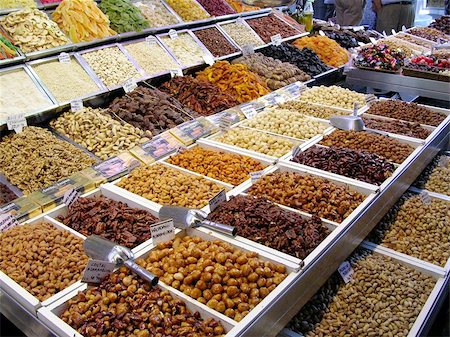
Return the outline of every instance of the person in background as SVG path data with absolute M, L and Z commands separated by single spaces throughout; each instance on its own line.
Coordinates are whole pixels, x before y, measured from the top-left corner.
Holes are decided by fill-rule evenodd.
M 335 0 L 324 0 L 325 10 L 325 19 L 323 20 L 327 21 L 333 17 L 335 12 Z
M 385 32 L 390 35 L 393 28 L 396 31 L 401 31 L 403 26 L 409 28 L 414 25 L 415 13 L 415 9 L 413 4 L 413 0 L 407 0 L 403 1 L 395 0 L 373 0 L 373 10 L 377 13 L 377 17 L 376 30 L 379 32 Z
M 336 16 L 336 20 L 339 25 L 344 26 L 358 26 L 360 23 L 362 18 L 364 6 L 365 4 L 365 0 L 335 0 Z

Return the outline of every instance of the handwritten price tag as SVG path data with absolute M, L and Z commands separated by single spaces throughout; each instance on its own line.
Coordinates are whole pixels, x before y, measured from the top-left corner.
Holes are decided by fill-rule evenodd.
M 4 213 L 6 214 L 0 214 L 0 232 L 3 232 L 19 224 L 13 215 L 9 213 Z
M 176 76 L 183 76 L 183 73 L 181 68 L 176 68 L 178 69 L 171 69 L 170 72 L 171 78 L 174 78 Z
M 12 115 L 7 116 L 7 126 L 8 130 L 13 130 L 17 133 L 18 133 L 22 132 L 23 128 L 27 126 L 27 122 L 25 117 L 24 114 L 16 114 Z
M 128 93 L 132 91 L 137 88 L 137 85 L 134 79 L 131 78 L 126 81 L 125 81 L 123 85 L 123 90 L 124 88 L 125 93 Z
M 242 50 L 243 56 L 245 56 L 250 55 L 255 53 L 253 45 L 251 45 L 247 44 L 247 45 L 242 46 Z
M 277 35 L 271 36 L 271 41 L 273 44 L 273 45 L 277 46 L 281 45 L 282 41 L 282 38 L 280 34 L 275 34 Z
M 262 171 L 257 171 L 255 172 L 250 172 L 250 174 L 251 182 L 254 183 L 258 181 L 264 174 L 264 172 Z
M 224 189 L 211 199 L 209 200 L 209 204 L 210 210 L 211 212 L 215 210 L 219 205 L 227 200 L 226 197 L 226 193 Z
M 151 46 L 157 44 L 157 40 L 155 36 L 150 36 L 152 35 L 148 36 L 145 39 L 145 40 L 147 43 L 147 44 Z
M 242 106 L 241 109 L 242 113 L 244 114 L 247 119 L 249 119 L 257 115 L 257 111 L 256 110 L 253 106 L 254 105 L 244 105 L 246 106 Z
M 70 63 L 70 55 L 67 53 L 63 52 L 58 55 L 58 58 L 59 62 L 64 63 Z
M 71 190 L 66 191 L 63 197 L 63 201 L 66 206 L 69 207 L 80 197 L 80 193 L 78 192 L 74 189 L 69 189 Z
M 348 261 L 345 261 L 339 266 L 338 271 L 345 283 L 349 283 L 351 280 L 354 273 L 354 271 Z
M 175 237 L 174 226 L 173 219 L 167 219 L 167 220 L 151 225 L 151 234 L 153 241 L 154 244 L 157 244 L 171 240 Z
M 420 197 L 423 203 L 426 204 L 430 204 L 431 202 L 431 198 L 428 191 L 424 190 L 420 193 Z
M 177 38 L 178 36 L 178 34 L 176 30 L 172 29 L 170 29 L 168 33 L 170 38 L 173 39 Z
M 100 283 L 108 276 L 112 273 L 115 267 L 115 263 L 99 260 L 94 260 L 90 259 L 84 271 L 81 281 L 87 283 Z
M 71 110 L 73 112 L 79 111 L 79 110 L 83 109 L 83 101 L 81 100 L 75 100 L 70 102 Z

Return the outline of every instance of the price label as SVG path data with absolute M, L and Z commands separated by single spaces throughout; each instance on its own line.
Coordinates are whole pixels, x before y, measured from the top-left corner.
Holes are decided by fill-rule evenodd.
M 145 40 L 147 43 L 148 44 L 151 46 L 155 44 L 157 44 L 157 40 L 155 36 L 150 36 L 152 35 L 148 36 L 145 39 Z
M 247 106 L 242 106 L 240 109 L 247 119 L 249 119 L 255 116 L 257 113 L 256 109 L 251 105 L 245 105 Z
M 254 54 L 254 49 L 253 45 L 247 44 L 242 46 L 242 50 L 243 56 L 245 56 L 249 55 Z
M 171 240 L 175 237 L 175 232 L 173 219 L 168 219 L 161 222 L 151 225 L 150 229 L 154 245 Z
M 58 57 L 59 62 L 64 63 L 70 63 L 70 55 L 67 53 L 63 52 L 59 54 Z
M 444 168 L 449 166 L 450 161 L 450 157 L 446 156 L 441 156 L 438 162 L 438 166 L 443 167 L 444 167 Z
M 251 182 L 254 183 L 258 181 L 264 174 L 264 171 L 258 171 L 254 172 L 250 172 L 250 174 Z
M 70 189 L 64 193 L 63 199 L 64 205 L 65 203 L 67 207 L 69 207 L 80 197 L 80 193 L 74 189 Z
M 178 34 L 176 30 L 172 29 L 170 29 L 168 33 L 170 38 L 173 39 L 177 38 L 178 36 Z
M 231 116 L 224 115 L 226 116 L 223 116 L 219 119 L 219 123 L 218 124 L 219 128 L 225 131 L 229 129 L 233 123 L 233 122 L 230 117 Z
M 0 232 L 3 232 L 13 227 L 18 225 L 18 223 L 16 219 L 13 215 L 9 213 L 4 213 L 6 214 L 0 214 Z
M 88 262 L 83 274 L 81 281 L 87 283 L 93 283 L 97 284 L 100 283 L 113 272 L 116 265 L 115 263 L 106 261 L 90 259 Z
M 218 194 L 209 200 L 209 204 L 210 210 L 211 212 L 215 210 L 219 205 L 227 200 L 226 197 L 226 193 L 224 189 L 222 189 Z
M 306 86 L 302 84 L 298 83 L 293 83 L 285 87 L 285 91 L 286 89 L 292 98 L 297 98 L 306 90 Z
M 282 38 L 280 34 L 275 34 L 277 35 L 271 36 L 271 41 L 273 45 L 277 46 L 281 45 L 282 41 Z
M 420 197 L 423 203 L 426 204 L 430 204 L 431 202 L 431 198 L 428 191 L 424 190 L 420 193 Z
M 203 57 L 204 62 L 209 65 L 213 65 L 215 61 L 214 62 L 214 57 L 210 54 L 204 54 Z
M 354 271 L 348 261 L 345 261 L 339 266 L 338 271 L 345 283 L 349 283 L 351 280 L 354 273 Z
M 176 151 L 178 145 L 173 137 L 167 134 L 163 134 L 155 137 L 151 140 L 141 145 L 142 149 L 156 160 L 172 152 Z
M 27 122 L 25 117 L 24 114 L 16 114 L 12 115 L 7 116 L 7 126 L 8 130 L 13 130 L 17 133 L 18 133 L 22 132 L 23 128 L 27 126 Z
M 70 102 L 71 110 L 73 112 L 79 111 L 79 110 L 83 109 L 83 101 L 81 100 L 75 100 Z
M 377 42 L 377 40 L 375 38 L 371 37 L 369 37 L 369 39 L 372 44 L 376 44 Z
M 326 35 L 322 30 L 319 30 L 319 35 L 323 36 L 327 36 Z
M 376 102 L 377 101 L 377 97 L 376 96 L 372 94 L 368 94 L 367 96 L 366 94 L 366 104 L 370 105 Z
M 137 88 L 137 86 L 136 81 L 132 78 L 131 78 L 126 81 L 125 81 L 123 85 L 123 90 L 124 88 L 125 93 L 128 93 L 132 91 Z
M 181 68 L 176 68 L 178 69 L 174 69 L 170 70 L 171 79 L 172 78 L 174 78 L 176 76 L 181 76 L 179 77 L 183 76 L 183 73 Z

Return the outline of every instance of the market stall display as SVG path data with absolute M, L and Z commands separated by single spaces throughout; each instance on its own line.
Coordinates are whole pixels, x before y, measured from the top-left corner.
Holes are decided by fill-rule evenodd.
M 219 26 L 232 38 L 232 40 L 241 48 L 246 45 L 251 45 L 255 47 L 259 46 L 264 45 L 264 41 L 248 26 L 243 23 L 237 22 L 228 23 Z
M 236 13 L 230 5 L 224 0 L 197 0 L 200 5 L 212 16 L 221 16 L 234 14 Z
M 198 2 L 194 0 L 166 0 L 167 4 L 185 21 L 193 21 L 205 19 L 209 18 L 210 16 L 205 10 L 204 8 L 200 6 Z
M 57 181 L 94 164 L 94 160 L 81 150 L 70 144 L 57 138 L 47 130 L 37 127 L 30 126 L 25 128 L 21 133 L 8 135 L 1 140 L 0 153 L 0 170 L 12 184 L 18 187 L 24 194 L 28 194 L 36 190 L 47 186 Z
M 229 42 L 225 36 L 215 27 L 209 27 L 211 28 L 200 29 L 193 32 L 194 34 L 212 54 L 215 57 L 221 57 L 239 52 L 239 50 Z
M 200 115 L 207 116 L 217 113 L 237 105 L 239 104 L 234 98 L 227 93 L 222 91 L 216 86 L 206 81 L 200 80 L 190 76 L 185 76 L 181 77 L 176 77 L 167 82 L 163 83 L 160 89 L 173 97 L 186 107 L 196 112 Z
M 226 61 L 218 61 L 197 74 L 198 79 L 207 81 L 219 87 L 222 92 L 227 93 L 240 103 L 244 103 L 260 97 L 270 92 L 267 86 L 259 77 L 259 76 L 251 72 L 246 65 L 240 64 L 231 64 Z M 239 86 L 235 84 L 239 82 Z
M 271 42 L 271 37 L 278 34 L 283 38 L 287 38 L 293 36 L 303 33 L 295 29 L 288 24 L 284 21 L 280 19 L 275 15 L 269 15 L 256 18 L 252 18 L 247 20 L 246 21 L 251 28 L 258 34 L 265 43 Z
M 308 36 L 297 39 L 292 44 L 296 47 L 300 49 L 307 48 L 313 50 L 323 62 L 329 66 L 334 67 L 339 67 L 347 63 L 349 59 L 349 55 L 347 51 L 343 48 L 335 41 L 325 36 L 319 36 Z
M 179 63 L 185 67 L 201 64 L 204 62 L 203 57 L 206 53 L 202 48 L 188 32 L 185 32 L 180 34 L 173 38 L 169 36 L 161 36 L 160 38 L 163 43 L 167 46 L 169 50 L 175 57 Z
M 406 55 L 402 52 L 392 49 L 388 46 L 384 44 L 378 44 L 373 46 L 365 47 L 359 51 L 353 62 L 354 65 L 359 68 L 378 71 L 395 72 L 399 71 L 404 64 L 404 62 Z
M 400 32 L 394 36 L 396 39 L 400 39 L 408 42 L 414 45 L 414 48 L 418 48 L 415 46 L 419 46 L 425 48 L 426 51 L 431 51 L 432 48 L 435 43 L 431 41 L 424 39 L 421 38 L 414 35 L 412 35 L 402 32 Z
M 284 62 L 264 55 L 260 53 L 254 53 L 234 59 L 231 63 L 234 64 L 245 64 L 251 71 L 255 73 L 266 82 L 268 87 L 272 90 L 275 90 L 297 81 L 304 82 L 310 80 L 310 76 L 291 63 Z
M 70 42 L 64 34 L 55 23 L 48 18 L 47 14 L 35 8 L 26 8 L 24 9 L 12 12 L 5 16 L 0 17 L 0 24 L 5 31 L 13 38 L 17 46 L 25 53 L 35 52 L 68 44 Z
M 52 20 L 56 22 L 61 29 L 68 35 L 72 42 L 86 42 L 111 36 L 117 33 L 111 29 L 109 18 L 100 10 L 95 1 L 91 0 L 63 0 L 52 14 Z
M 156 27 L 169 26 L 175 24 L 179 22 L 176 16 L 171 13 L 163 4 L 160 0 L 142 0 L 140 1 L 133 2 L 133 5 L 139 9 L 144 17 L 148 23 L 150 27 Z
M 107 15 L 110 21 L 110 28 L 119 33 L 134 31 L 138 32 L 146 28 L 149 28 L 149 23 L 145 19 L 140 10 L 136 7 L 128 0 L 102 0 L 99 6 L 100 10 Z
M 366 104 L 365 94 L 358 93 L 349 89 L 336 86 L 333 85 L 328 87 L 324 86 L 317 86 L 309 89 L 303 92 L 299 98 L 300 101 L 312 103 L 316 103 L 348 109 L 354 109 L 354 103 L 357 103 L 360 108 Z
M 443 154 L 439 154 L 441 155 L 436 156 L 432 161 L 417 179 L 414 183 L 416 187 L 425 189 L 431 192 L 439 193 L 445 195 L 450 196 L 450 156 Z

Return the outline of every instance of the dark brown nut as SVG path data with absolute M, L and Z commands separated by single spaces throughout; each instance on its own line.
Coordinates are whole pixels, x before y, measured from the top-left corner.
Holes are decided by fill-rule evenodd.
M 236 227 L 239 235 L 283 252 L 297 257 L 303 260 L 326 237 L 329 231 L 322 224 L 320 219 L 316 217 L 306 220 L 296 213 L 287 211 L 263 198 L 257 198 L 239 195 L 222 204 L 208 216 L 210 220 Z M 245 256 L 241 256 L 235 261 L 241 265 L 240 271 L 243 276 L 248 276 L 251 272 L 247 264 L 248 260 Z M 263 287 L 266 283 L 265 279 L 262 278 L 258 280 L 258 286 Z M 241 285 L 241 289 L 244 293 L 248 293 L 247 285 Z M 230 280 L 236 280 L 231 278 L 227 283 L 230 287 Z
M 448 41 L 450 37 L 443 32 L 437 29 L 429 27 L 415 27 L 407 31 L 409 33 L 413 35 L 418 36 L 427 40 L 438 42 L 439 40 Z
M 145 281 L 133 274 L 125 267 L 121 267 L 118 271 L 112 274 L 99 285 L 81 292 L 74 298 L 69 300 L 68 307 L 61 315 L 62 320 L 71 326 L 84 336 L 92 337 L 97 336 L 135 336 L 139 337 L 162 336 L 222 336 L 225 332 L 220 323 L 212 319 L 203 320 L 199 312 L 191 312 L 183 301 L 174 297 L 168 292 L 158 287 L 153 288 Z
M 277 34 L 280 34 L 282 38 L 286 38 L 292 36 L 302 33 L 293 28 L 283 21 L 279 19 L 274 15 L 268 15 L 268 16 L 247 20 L 247 22 L 256 33 L 262 38 L 264 42 L 268 43 L 271 41 L 271 37 Z
M 1 183 L 0 184 L 0 205 L 6 204 L 7 203 L 17 198 L 16 194 L 10 190 L 7 186 Z
M 275 202 L 319 216 L 337 222 L 341 222 L 352 213 L 355 208 L 364 200 L 365 196 L 351 190 L 347 187 L 336 184 L 324 179 L 307 175 L 303 175 L 293 172 L 277 172 L 263 176 L 248 190 L 248 194 L 259 197 L 264 197 L 273 202 Z
M 203 29 L 195 31 L 194 33 L 197 37 L 214 56 L 215 57 L 220 57 L 238 52 L 239 50 L 232 45 L 220 31 L 217 28 L 213 27 L 211 28 Z
M 396 139 L 391 138 L 383 135 L 375 134 L 368 132 L 360 132 L 352 131 L 336 130 L 329 135 L 325 136 L 319 144 L 331 147 L 351 149 L 350 150 L 364 151 L 378 155 L 400 165 L 414 150 L 414 148 L 408 144 L 402 143 Z
M 263 170 L 266 167 L 258 161 L 249 157 L 225 152 L 214 151 L 203 148 L 197 146 L 169 158 L 167 161 L 172 164 L 230 184 L 237 185 L 250 178 L 249 173 Z
M 365 250 L 358 250 L 349 259 L 354 271 L 352 279 L 349 283 L 344 284 L 336 272 L 294 318 L 287 327 L 307 337 L 318 336 L 337 336 L 341 335 L 360 336 L 387 336 L 391 334 L 397 336 L 407 336 L 419 313 L 431 292 L 435 283 L 432 277 L 412 268 L 394 261 L 389 256 L 377 255 Z
M 144 261 L 140 260 L 139 264 L 148 270 L 153 272 L 166 263 L 170 264 L 180 256 L 184 257 L 183 263 L 173 271 L 166 271 L 161 279 L 163 283 L 166 277 L 180 274 L 187 269 L 193 268 L 198 272 L 203 271 L 200 279 L 193 280 L 192 289 L 187 295 L 217 311 L 222 313 L 235 320 L 239 320 L 249 313 L 252 296 L 248 295 L 251 283 L 254 287 L 254 291 L 258 293 L 257 298 L 261 287 L 266 295 L 276 287 L 275 283 L 271 289 L 255 283 L 258 279 L 264 278 L 256 273 L 252 273 L 247 276 L 243 276 L 241 271 L 246 266 L 253 266 L 255 270 L 259 268 L 265 272 L 273 274 L 273 278 L 277 280 L 279 284 L 288 275 L 285 266 L 261 261 L 255 253 L 240 251 L 229 244 L 219 240 L 211 241 L 206 241 L 198 237 L 185 236 L 160 244 Z M 197 249 L 199 254 L 196 262 L 188 263 L 188 257 L 193 255 Z M 236 285 L 228 285 L 228 281 L 233 278 L 239 279 L 240 287 Z M 243 266 L 236 261 L 243 256 L 249 263 Z M 179 283 L 172 283 L 171 286 L 181 290 L 183 285 Z M 223 255 L 227 255 L 226 262 L 221 262 Z M 251 303 L 257 303 L 254 299 Z
M 417 123 L 413 123 L 405 122 L 397 120 L 394 121 L 390 120 L 380 120 L 371 118 L 363 117 L 364 124 L 368 128 L 403 135 L 413 137 L 421 139 L 426 139 L 431 133 L 431 131 L 427 130 Z
M 45 300 L 66 288 L 80 279 L 88 260 L 83 248 L 83 240 L 69 232 L 58 228 L 48 223 L 38 223 L 15 226 L 4 232 L 0 232 L 0 269 L 29 292 L 41 301 Z
M 128 248 L 133 248 L 151 238 L 150 226 L 160 220 L 147 211 L 133 208 L 124 203 L 116 201 L 115 201 L 102 196 L 90 198 L 78 198 L 68 209 L 67 215 L 58 217 L 61 222 L 86 236 L 94 235 L 98 235 Z
M 437 126 L 447 117 L 444 115 L 413 103 L 409 103 L 396 100 L 381 100 L 372 104 L 367 112 L 369 114 L 377 115 L 412 122 L 434 126 Z
M 228 94 L 222 91 L 216 86 L 206 81 L 202 81 L 192 77 L 193 76 L 185 76 L 181 77 L 176 77 L 169 81 L 164 83 L 159 89 L 176 99 L 189 109 L 194 111 L 203 116 L 207 116 L 230 108 L 239 104 L 235 99 Z
M 331 172 L 376 185 L 381 185 L 387 178 L 391 176 L 395 168 L 393 164 L 375 154 L 351 150 L 332 147 L 327 147 L 313 146 L 297 154 L 291 161 L 323 170 Z

